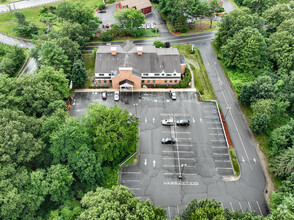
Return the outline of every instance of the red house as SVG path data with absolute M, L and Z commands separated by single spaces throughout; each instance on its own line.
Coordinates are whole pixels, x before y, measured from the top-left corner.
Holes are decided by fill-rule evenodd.
M 152 12 L 152 6 L 149 0 L 125 0 L 116 4 L 116 10 L 126 8 L 134 8 L 140 10 L 144 15 L 149 14 Z

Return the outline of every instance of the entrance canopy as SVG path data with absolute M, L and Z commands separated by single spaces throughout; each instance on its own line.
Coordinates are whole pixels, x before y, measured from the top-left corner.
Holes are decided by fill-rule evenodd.
M 133 90 L 134 83 L 132 81 L 128 80 L 124 80 L 120 82 L 119 81 L 120 90 L 122 91 L 126 91 L 130 90 L 134 91 Z

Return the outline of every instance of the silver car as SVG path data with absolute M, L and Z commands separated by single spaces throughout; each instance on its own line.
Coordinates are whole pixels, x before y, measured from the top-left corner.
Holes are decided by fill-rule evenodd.
M 173 126 L 174 124 L 173 119 L 165 119 L 161 121 L 162 123 L 162 125 L 167 126 Z
M 176 95 L 175 91 L 171 90 L 170 93 L 169 93 L 172 100 L 176 100 Z
M 119 93 L 120 92 L 116 91 L 114 93 L 114 99 L 115 101 L 119 101 Z

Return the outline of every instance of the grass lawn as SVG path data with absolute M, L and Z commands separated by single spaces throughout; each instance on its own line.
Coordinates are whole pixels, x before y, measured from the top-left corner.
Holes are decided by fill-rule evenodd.
M 65 1 L 62 1 L 58 2 L 52 3 L 45 5 L 19 10 L 25 14 L 26 20 L 31 22 L 37 26 L 42 28 L 45 27 L 45 24 L 39 21 L 39 11 L 42 7 L 47 6 L 56 6 L 62 2 L 64 2 Z M 16 32 L 13 31 L 13 27 L 18 24 L 15 21 L 15 17 L 14 17 L 12 12 L 8 12 L 10 13 L 4 13 L 0 14 L 0 31 L 10 35 L 13 36 L 19 37 Z M 80 2 L 82 2 L 86 4 L 90 9 L 94 11 L 99 5 L 103 3 L 103 0 L 84 0 Z M 77 2 L 81 0 L 79 0 L 66 0 L 69 2 Z
M 7 0 L 5 1 L 0 1 L 0 5 L 3 4 L 12 3 L 20 0 Z
M 189 51 L 191 49 L 191 45 L 189 44 L 182 44 L 180 45 L 173 45 L 173 47 L 176 47 L 179 51 L 180 54 L 185 56 L 186 60 L 187 59 L 193 60 L 198 63 L 199 67 L 199 69 L 195 69 L 192 64 L 190 65 L 194 73 L 194 82 L 195 86 L 200 92 L 206 100 L 216 100 L 216 97 L 209 78 L 200 53 L 199 49 L 195 47 L 194 46 L 195 54 L 190 54 Z
M 88 80 L 84 86 L 84 88 L 89 88 L 89 86 L 93 85 L 93 83 L 92 78 L 93 78 L 95 74 L 94 73 L 95 63 L 94 54 L 91 53 L 87 53 L 82 55 L 85 65 L 88 76 Z
M 230 148 L 228 149 L 229 151 L 232 163 L 235 173 L 235 175 L 236 177 L 240 175 L 240 170 L 238 162 L 236 155 L 235 150 L 234 148 Z

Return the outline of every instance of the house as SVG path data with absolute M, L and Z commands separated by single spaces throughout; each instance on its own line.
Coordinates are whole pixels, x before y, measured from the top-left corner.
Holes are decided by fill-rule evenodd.
M 149 14 L 152 12 L 152 6 L 149 0 L 125 0 L 116 4 L 116 10 L 126 8 L 134 8 L 140 10 L 144 15 Z
M 137 46 L 129 41 L 127 41 L 120 45 L 110 46 L 99 46 L 97 50 L 95 64 L 95 71 L 94 84 L 101 86 L 108 86 L 117 89 L 127 89 L 131 90 L 144 87 L 165 85 L 169 86 L 178 85 L 185 70 L 185 60 L 184 56 L 181 56 L 176 48 L 156 48 L 153 46 Z

